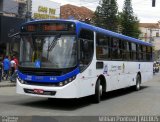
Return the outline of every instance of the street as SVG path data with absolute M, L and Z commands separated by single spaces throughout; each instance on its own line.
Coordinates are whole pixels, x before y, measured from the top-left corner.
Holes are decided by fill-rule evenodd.
M 135 91 L 131 88 L 123 89 L 110 92 L 105 94 L 105 95 L 102 99 L 102 101 L 98 104 L 94 104 L 89 97 L 78 99 L 67 100 L 63 99 L 54 99 L 50 101 L 48 99 L 44 98 L 33 97 L 27 96 L 19 95 L 15 93 L 15 87 L 4 87 L 0 88 L 0 115 L 4 115 L 17 116 L 29 116 L 33 115 L 44 116 L 82 116 L 115 115 L 119 115 L 123 116 L 128 115 L 160 115 L 160 103 L 159 105 L 160 97 L 160 79 L 159 81 L 160 74 L 155 74 L 152 81 L 147 82 L 142 85 L 142 89 L 139 91 Z

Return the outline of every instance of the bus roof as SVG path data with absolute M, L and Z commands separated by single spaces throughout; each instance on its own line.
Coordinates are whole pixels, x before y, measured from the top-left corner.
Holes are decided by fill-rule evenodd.
M 29 23 L 32 24 L 44 22 L 60 21 L 61 22 L 74 22 L 76 24 L 77 28 L 81 29 L 82 28 L 91 30 L 96 32 L 103 33 L 105 35 L 111 36 L 113 37 L 122 39 L 128 41 L 133 42 L 144 45 L 148 46 L 152 46 L 152 44 L 147 42 L 145 42 L 141 40 L 135 38 L 120 34 L 115 32 L 100 28 L 101 27 L 97 27 L 93 25 L 91 25 L 77 20 L 73 20 L 57 19 L 49 20 L 45 19 L 47 20 L 36 20 L 28 22 L 22 25 L 29 24 Z

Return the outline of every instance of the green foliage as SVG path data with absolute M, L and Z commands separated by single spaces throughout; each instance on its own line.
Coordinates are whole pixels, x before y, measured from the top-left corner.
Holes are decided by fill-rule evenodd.
M 106 29 L 113 31 L 122 33 L 122 34 L 136 38 L 138 38 L 141 32 L 140 33 L 139 26 L 139 22 L 138 18 L 134 15 L 132 6 L 131 1 L 132 0 L 125 0 L 124 3 L 123 11 L 118 13 L 117 0 L 101 0 L 97 8 L 96 9 L 95 14 L 94 12 L 93 22 L 95 25 L 100 27 Z
M 125 0 L 123 9 L 122 13 L 119 13 L 119 19 L 118 19 L 120 23 L 120 24 L 122 27 L 122 34 L 136 38 L 138 38 L 141 32 L 140 33 L 139 26 L 139 21 L 135 15 L 134 15 L 132 6 L 131 1 L 132 0 Z
M 117 31 L 118 24 L 117 15 L 118 9 L 117 4 L 117 0 L 101 0 L 94 14 L 95 15 L 93 21 L 95 25 L 100 27 L 106 29 L 114 31 Z

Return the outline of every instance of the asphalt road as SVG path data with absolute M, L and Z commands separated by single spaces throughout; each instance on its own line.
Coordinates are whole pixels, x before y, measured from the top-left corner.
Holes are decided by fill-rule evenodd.
M 67 100 L 63 99 L 55 99 L 51 101 L 47 101 L 49 100 L 45 98 L 32 97 L 19 95 L 15 93 L 15 87 L 8 87 L 0 88 L 0 115 L 5 116 L 9 116 L 7 115 L 14 116 L 61 116 L 89 116 L 110 115 L 119 115 L 123 116 L 128 115 L 160 115 L 160 74 L 156 74 L 153 79 L 152 81 L 147 82 L 142 85 L 142 89 L 139 91 L 134 91 L 134 90 L 130 88 L 118 90 L 112 92 L 106 93 L 102 100 L 99 104 L 94 104 L 89 97 L 78 99 Z

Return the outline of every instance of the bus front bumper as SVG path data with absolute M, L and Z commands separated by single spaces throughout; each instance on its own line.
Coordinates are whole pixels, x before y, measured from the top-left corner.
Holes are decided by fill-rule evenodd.
M 76 87 L 76 86 L 75 82 L 72 82 L 64 86 L 60 87 L 44 86 L 42 86 L 28 85 L 20 83 L 18 79 L 17 78 L 16 92 L 19 94 L 27 95 L 32 96 L 42 97 L 51 98 L 78 98 Z

